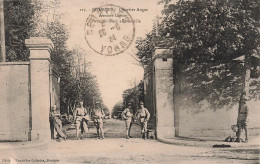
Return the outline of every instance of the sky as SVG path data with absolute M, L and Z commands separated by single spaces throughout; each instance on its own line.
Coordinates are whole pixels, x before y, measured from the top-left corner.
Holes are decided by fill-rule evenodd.
M 134 86 L 134 82 L 138 83 L 143 79 L 144 69 L 139 64 L 133 57 L 137 51 L 135 48 L 135 39 L 139 37 L 143 37 L 152 30 L 153 20 L 156 16 L 157 10 L 156 0 L 111 0 L 107 1 L 95 0 L 77 0 L 73 1 L 69 0 L 61 0 L 61 9 L 64 14 L 64 22 L 69 28 L 70 35 L 67 43 L 69 48 L 80 47 L 84 49 L 87 53 L 85 57 L 87 61 L 91 63 L 91 72 L 96 76 L 100 89 L 102 98 L 106 106 L 111 110 L 116 103 L 122 99 L 122 94 L 124 90 L 130 88 Z M 139 19 L 142 23 L 135 23 L 135 37 L 133 42 L 127 50 L 120 54 L 115 56 L 107 56 L 101 55 L 97 53 L 90 48 L 85 39 L 84 30 L 85 22 L 90 13 L 89 9 L 90 10 L 105 4 L 113 4 L 122 7 L 126 9 L 149 9 L 145 12 L 129 11 L 129 13 L 133 19 Z M 79 9 L 87 9 L 88 11 L 84 12 Z

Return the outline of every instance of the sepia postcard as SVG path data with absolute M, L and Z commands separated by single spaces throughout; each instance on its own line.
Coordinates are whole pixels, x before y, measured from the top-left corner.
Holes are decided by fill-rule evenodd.
M 200 163 L 259 163 L 260 124 L 260 0 L 105 0 L 0 0 L 0 152 L 0 163 L 7 164 L 43 163 L 68 164 L 86 163 L 101 164 L 114 164 L 143 163 L 147 164 Z

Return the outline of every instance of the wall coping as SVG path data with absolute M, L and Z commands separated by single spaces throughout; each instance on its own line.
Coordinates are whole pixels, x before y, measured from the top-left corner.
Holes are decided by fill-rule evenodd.
M 51 51 L 54 47 L 54 46 L 53 42 L 49 39 L 45 37 L 30 37 L 29 39 L 25 39 L 25 43 L 27 47 L 31 50 L 48 50 L 50 53 Z
M 172 49 L 168 48 L 155 48 L 155 52 L 153 53 L 155 53 L 154 58 L 154 60 L 158 58 L 172 58 L 172 53 L 173 55 Z
M 0 66 L 9 65 L 30 65 L 30 62 L 0 62 Z

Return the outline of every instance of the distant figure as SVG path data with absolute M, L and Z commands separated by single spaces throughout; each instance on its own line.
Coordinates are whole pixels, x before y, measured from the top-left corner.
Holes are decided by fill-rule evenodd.
M 59 112 L 59 111 L 56 110 L 57 106 L 56 108 L 56 105 L 53 105 L 53 106 L 50 113 L 50 119 L 51 127 L 52 125 L 55 129 L 57 133 L 57 139 L 60 140 L 60 137 L 64 139 L 65 141 L 66 139 L 66 135 L 62 132 L 61 128 L 62 130 L 62 122 L 60 118 L 61 116 Z M 52 129 L 51 134 L 53 140 L 54 137 L 54 132 Z
M 232 135 L 228 136 L 225 140 L 225 142 L 235 142 L 237 137 L 235 136 L 231 137 L 233 136 Z M 231 128 L 233 132 L 237 133 L 238 129 L 237 125 L 232 125 Z
M 86 109 L 83 106 L 83 101 L 80 101 L 80 106 L 77 107 L 74 112 L 74 122 L 76 125 L 76 138 L 74 139 L 78 140 L 79 139 L 79 135 L 79 134 L 81 130 L 81 136 L 80 138 L 83 139 L 83 136 L 84 132 L 86 133 L 88 129 L 87 122 L 86 122 L 87 120 L 85 119 L 88 114 Z
M 244 128 L 245 132 L 245 142 L 248 142 L 247 128 L 247 124 L 248 110 L 247 104 L 246 102 L 247 100 L 248 99 L 243 96 L 242 100 L 240 101 L 242 101 L 239 105 L 239 111 L 238 115 L 237 124 L 238 129 L 236 133 L 237 139 L 236 137 L 236 142 L 240 142 L 241 140 L 240 138 L 241 132 Z
M 132 127 L 133 121 L 133 112 L 131 108 L 131 103 L 128 103 L 128 105 L 126 109 L 124 109 L 124 110 L 121 114 L 122 119 L 125 120 L 126 130 L 126 139 L 132 138 L 130 135 L 131 125 Z
M 144 105 L 143 102 L 140 102 L 140 108 L 136 113 L 136 119 L 139 119 L 141 124 L 141 128 L 142 138 L 146 140 L 147 138 L 147 123 L 150 117 L 150 115 L 149 111 L 145 108 L 144 109 Z
M 94 121 L 95 127 L 96 125 L 98 139 L 104 139 L 103 121 L 102 118 L 104 118 L 105 115 L 103 110 L 100 106 L 99 102 L 97 101 L 95 105 L 96 105 L 95 108 L 94 110 L 93 108 L 93 115 L 92 115 L 94 119 Z

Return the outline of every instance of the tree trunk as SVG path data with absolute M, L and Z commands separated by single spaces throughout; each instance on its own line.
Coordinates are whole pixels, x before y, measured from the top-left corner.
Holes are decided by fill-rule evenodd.
M 248 110 L 247 102 L 249 97 L 249 92 L 250 86 L 249 88 L 250 81 L 250 77 L 251 69 L 250 71 L 251 66 L 250 61 L 251 56 L 250 54 L 246 54 L 245 56 L 244 65 L 243 75 L 242 90 L 240 97 L 238 110 L 237 125 L 238 129 L 236 133 L 237 138 L 236 141 L 239 142 L 241 141 L 241 137 L 240 139 L 242 129 L 244 129 L 246 138 L 245 139 L 246 143 L 248 139 L 246 121 L 247 123 L 248 112 L 249 108 Z
M 245 56 L 244 65 L 242 86 L 242 89 L 239 102 L 238 113 L 238 121 L 239 119 L 239 114 L 241 109 L 242 103 L 248 101 L 249 93 L 250 86 L 249 88 L 250 80 L 251 69 L 250 71 L 251 65 L 250 61 L 251 57 L 251 54 L 246 54 Z M 245 104 L 246 106 L 246 103 Z
M 67 114 L 69 118 L 70 111 L 69 113 L 70 109 L 70 98 L 67 103 Z
M 5 35 L 4 20 L 4 0 L 0 0 L 0 29 L 1 27 L 0 32 L 0 46 L 1 50 L 0 54 L 1 52 L 0 58 L 0 62 L 5 62 L 6 60 L 5 44 Z

